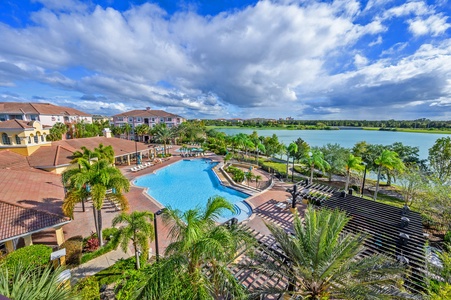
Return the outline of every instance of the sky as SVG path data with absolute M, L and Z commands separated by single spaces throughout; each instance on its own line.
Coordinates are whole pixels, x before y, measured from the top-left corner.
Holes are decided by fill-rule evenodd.
M 182 0 L 140 1 L 98 0 L 0 0 L 0 102 L 43 102 L 72 107 L 93 114 L 112 115 L 134 109 L 161 109 L 190 119 L 245 118 L 284 118 L 326 120 L 339 119 L 372 120 L 428 118 L 434 120 L 451 120 L 451 4 L 446 0 L 414 1 L 384 0 L 336 0 L 332 1 L 292 0 L 257 1 L 245 0 Z

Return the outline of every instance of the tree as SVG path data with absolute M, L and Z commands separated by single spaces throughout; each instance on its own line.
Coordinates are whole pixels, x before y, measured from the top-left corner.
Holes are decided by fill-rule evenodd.
M 428 158 L 430 166 L 436 177 L 443 181 L 447 181 L 451 179 L 451 137 L 445 137 L 437 139 L 433 146 L 429 150 L 429 154 Z
M 343 147 L 336 143 L 334 144 L 329 143 L 324 146 L 318 149 L 324 154 L 324 159 L 328 162 L 330 167 L 327 170 L 329 181 L 332 181 L 332 174 L 341 174 L 345 168 L 345 162 L 348 157 L 349 150 Z
M 84 159 L 88 161 L 91 161 L 91 159 L 100 157 L 99 156 L 99 152 L 98 154 L 95 150 L 93 151 L 84 146 L 81 147 L 81 151 L 79 150 L 75 151 L 72 156 L 73 158 L 71 162 L 72 164 L 76 163 L 80 163 L 79 162 L 80 159 Z
M 307 155 L 310 150 L 310 147 L 308 143 L 301 138 L 298 138 L 295 142 L 298 148 L 298 151 L 297 151 L 295 156 L 296 160 L 300 161 L 301 160 Z
M 142 250 L 144 254 L 148 254 L 149 243 L 154 235 L 154 229 L 152 223 L 154 216 L 151 212 L 143 211 L 135 211 L 130 214 L 123 212 L 115 217 L 112 222 L 113 227 L 115 227 L 119 224 L 124 224 L 119 230 L 119 238 L 121 247 L 124 252 L 126 252 L 128 247 L 129 241 L 131 240 L 134 248 L 136 261 L 136 269 L 140 269 L 140 262 L 139 251 Z
M 302 221 L 296 213 L 294 220 L 294 235 L 275 225 L 267 224 L 267 226 L 285 254 L 289 259 L 290 263 L 273 264 L 267 259 L 262 259 L 260 264 L 255 264 L 251 267 L 265 274 L 276 274 L 289 280 L 289 287 L 282 289 L 271 286 L 262 294 L 277 294 L 281 293 L 294 299 L 355 299 L 395 299 L 399 297 L 389 296 L 394 290 L 394 286 L 401 277 L 403 271 L 399 264 L 382 255 L 362 256 L 364 239 L 362 235 L 342 232 L 349 219 L 343 211 L 323 209 L 318 210 L 308 207 Z M 274 255 L 273 259 L 280 261 L 278 256 Z
M 417 202 L 422 194 L 423 189 L 425 184 L 425 177 L 422 173 L 417 165 L 408 165 L 405 170 L 401 177 L 402 180 L 400 181 L 401 193 L 403 196 L 406 205 L 411 205 Z
M 294 163 L 296 155 L 298 151 L 298 147 L 296 143 L 293 142 L 289 144 L 289 145 L 287 148 L 287 180 L 288 178 L 288 166 L 289 158 L 291 157 L 293 158 L 292 165 L 292 181 L 294 181 Z
M 359 157 L 357 157 L 350 153 L 345 163 L 346 176 L 346 180 L 345 191 L 347 192 L 348 190 L 350 178 L 351 170 L 356 170 L 358 171 L 364 169 L 364 167 L 362 164 L 362 159 Z
M 38 270 L 30 266 L 25 267 L 21 264 L 17 264 L 12 270 L 4 267 L 0 267 L 0 295 L 6 296 L 10 299 L 21 299 L 58 300 L 66 300 L 79 299 L 79 298 L 70 287 L 70 285 L 62 284 L 59 279 L 64 269 L 60 267 L 54 270 L 49 266 L 42 270 Z
M 80 169 L 70 169 L 64 172 L 62 177 L 65 185 L 68 190 L 62 206 L 64 214 L 72 218 L 75 205 L 83 199 L 90 196 L 92 198 L 94 219 L 100 247 L 103 245 L 102 230 L 102 218 L 101 211 L 105 198 L 108 197 L 111 201 L 119 203 L 122 210 L 127 210 L 128 206 L 128 202 L 122 192 L 128 192 L 130 184 L 127 178 L 116 167 L 112 166 L 108 160 L 102 159 L 93 163 L 93 164 L 83 158 L 79 159 Z
M 48 140 L 52 141 L 56 141 L 61 140 L 63 135 L 67 132 L 67 127 L 65 124 L 58 122 L 56 123 L 55 123 L 49 131 L 49 135 L 47 137 Z
M 324 174 L 324 171 L 330 167 L 329 163 L 325 160 L 322 152 L 318 150 L 312 150 L 307 157 L 304 158 L 303 161 L 305 163 L 309 166 L 310 172 L 310 183 L 314 182 L 313 181 L 313 175 L 315 168 L 320 168 Z
M 130 135 L 133 130 L 133 127 L 128 123 L 126 123 L 122 125 L 122 133 L 125 133 L 127 136 L 127 140 L 131 139 L 130 138 Z
M 255 175 L 254 180 L 255 178 L 256 188 L 258 188 L 258 182 L 262 180 L 262 176 L 260 175 Z
M 233 205 L 220 196 L 208 200 L 207 206 L 203 210 L 199 208 L 192 209 L 182 213 L 176 210 L 168 209 L 162 213 L 163 221 L 169 229 L 169 237 L 173 242 L 166 248 L 165 255 L 159 262 L 152 265 L 143 282 L 141 288 L 137 289 L 136 299 L 243 299 L 246 291 L 237 281 L 227 266 L 236 258 L 238 248 L 242 245 L 246 235 L 235 226 L 220 226 L 215 223 L 215 219 L 225 210 L 233 211 Z
M 153 132 L 155 137 L 157 141 L 163 143 L 164 145 L 164 155 L 168 154 L 167 153 L 167 143 L 171 140 L 173 136 L 173 132 L 168 128 L 167 128 L 166 124 L 162 123 L 163 124 L 158 124 L 158 125 L 154 127 Z
M 249 183 L 254 177 L 253 173 L 250 171 L 245 173 L 245 177 L 247 182 L 248 187 L 249 185 Z
M 135 127 L 135 134 L 137 134 L 139 138 L 140 136 L 140 141 L 144 142 L 143 136 L 148 133 L 150 129 L 148 125 L 146 124 L 140 124 Z
M 111 145 L 105 146 L 101 143 L 99 146 L 94 149 L 94 152 L 97 153 L 99 159 L 103 159 L 108 160 L 112 165 L 114 162 L 114 151 L 112 146 Z
M 388 150 L 383 150 L 381 154 L 378 158 L 376 158 L 374 162 L 378 167 L 378 171 L 376 187 L 374 195 L 373 200 L 377 200 L 377 195 L 379 188 L 380 179 L 381 173 L 382 168 L 386 168 L 390 170 L 394 170 L 393 169 L 397 170 L 402 171 L 405 167 L 402 161 L 398 158 L 398 154 L 396 152 Z

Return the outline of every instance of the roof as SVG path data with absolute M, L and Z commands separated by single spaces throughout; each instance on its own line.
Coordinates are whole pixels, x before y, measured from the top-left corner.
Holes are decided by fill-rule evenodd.
M 130 111 L 115 115 L 113 117 L 163 117 L 177 117 L 182 118 L 181 116 L 166 112 L 167 111 L 159 110 L 133 110 L 131 111 Z
M 0 152 L 0 169 L 13 169 L 18 170 L 22 169 L 34 170 L 30 167 L 26 157 L 17 153 L 7 150 L 3 150 L 1 151 Z
M 70 222 L 70 219 L 59 215 L 20 206 L 2 201 L 0 201 L 0 218 L 2 221 L 2 226 L 0 226 L 0 241 L 4 241 L 9 240 L 31 233 L 37 232 L 48 228 L 62 225 Z
M 101 144 L 105 146 L 111 145 L 116 157 L 132 153 L 135 153 L 136 149 L 140 151 L 148 149 L 147 145 L 140 142 L 135 143 L 134 141 L 111 137 L 112 138 L 100 137 L 92 137 L 88 138 L 84 138 L 65 140 L 53 142 L 50 147 L 41 147 L 29 156 L 28 159 L 30 166 L 37 168 L 53 167 L 70 164 L 73 158 L 73 153 L 78 150 L 83 146 L 91 150 L 93 150 Z
M 62 214 L 61 208 L 64 198 L 64 189 L 61 180 L 61 176 L 56 174 L 39 170 L 30 169 L 0 169 L 0 200 L 12 204 L 17 204 L 27 208 L 32 208 L 58 214 Z
M 0 129 L 34 129 L 33 125 L 32 127 L 30 121 L 26 121 L 14 119 L 13 120 L 9 120 L 1 122 L 0 123 Z
M 36 103 L 14 102 L 0 102 L 0 113 L 19 114 L 31 114 L 52 115 L 75 116 L 82 116 L 87 117 L 91 115 L 70 107 L 58 106 L 48 103 Z

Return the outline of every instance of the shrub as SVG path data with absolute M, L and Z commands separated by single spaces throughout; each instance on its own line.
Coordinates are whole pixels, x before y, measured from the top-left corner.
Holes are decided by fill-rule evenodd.
M 3 265 L 4 263 L 8 269 L 13 270 L 11 269 L 21 263 L 24 267 L 43 268 L 49 265 L 50 261 L 50 256 L 52 251 L 51 247 L 45 245 L 41 245 L 31 245 L 17 250 L 7 255 L 2 261 Z
M 444 238 L 444 242 L 450 244 L 451 246 L 451 230 L 448 230 L 445 235 Z
M 84 246 L 85 251 L 89 252 L 93 252 L 99 248 L 99 242 L 97 237 L 95 237 L 91 236 L 86 242 L 85 248 Z
M 95 276 L 89 276 L 78 281 L 76 285 L 76 289 L 82 300 L 100 300 L 99 283 Z
M 60 247 L 60 249 L 66 248 L 66 263 L 69 265 L 74 266 L 78 266 L 81 262 L 82 253 L 83 247 L 83 240 L 82 236 L 74 236 L 65 241 Z

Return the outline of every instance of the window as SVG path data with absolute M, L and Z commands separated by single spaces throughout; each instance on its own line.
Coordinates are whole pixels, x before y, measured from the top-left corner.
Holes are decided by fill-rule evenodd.
M 172 118 L 167 118 L 167 121 L 172 122 Z
M 43 135 L 41 135 L 41 142 L 45 142 L 45 136 Z
M 15 140 L 17 145 L 20 145 L 21 144 L 21 140 L 19 136 L 17 135 L 15 135 Z
M 3 133 L 2 136 L 2 143 L 5 145 L 11 145 L 11 141 L 9 137 L 6 133 Z
M 39 138 L 37 134 L 35 137 L 34 135 L 34 143 L 37 143 L 35 144 L 39 143 Z
M 28 139 L 28 144 L 31 144 L 32 143 L 31 136 L 29 136 Z
M 164 122 L 164 118 L 160 118 L 160 122 Z
M 180 118 L 177 118 L 177 122 L 180 122 Z
M 155 122 L 155 118 L 152 118 L 152 122 Z
M 6 121 L 7 120 L 6 115 L 0 115 L 0 121 Z
M 137 119 L 137 122 L 142 122 L 142 120 L 139 116 Z
M 30 115 L 30 120 L 34 121 L 38 120 L 38 115 Z
M 56 119 L 53 115 L 51 118 L 52 121 L 56 121 Z
M 133 122 L 133 118 L 131 116 L 129 119 L 128 117 L 128 122 L 131 123 Z

